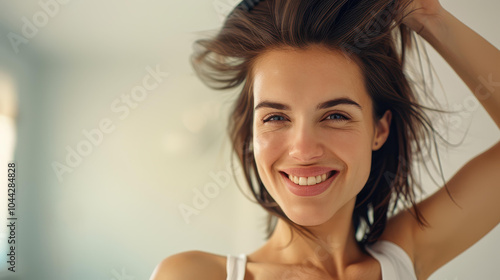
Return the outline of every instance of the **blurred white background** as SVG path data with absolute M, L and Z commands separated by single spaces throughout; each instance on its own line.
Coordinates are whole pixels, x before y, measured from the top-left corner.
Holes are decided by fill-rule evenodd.
M 193 41 L 209 31 L 221 27 L 222 17 L 239 2 L 234 0 L 134 1 L 24 0 L 0 2 L 0 85 L 2 102 L 17 103 L 15 161 L 17 174 L 16 273 L 6 271 L 6 232 L 1 232 L 0 279 L 82 279 L 148 279 L 156 264 L 169 255 L 188 250 L 204 250 L 219 254 L 250 253 L 264 242 L 265 213 L 241 193 L 227 168 L 229 161 L 229 144 L 225 132 L 227 113 L 237 90 L 215 92 L 205 87 L 195 76 L 189 64 Z M 443 85 L 443 91 L 436 85 L 436 95 L 446 94 L 449 108 L 464 110 L 455 116 L 455 126 L 449 128 L 451 141 L 457 142 L 470 124 L 470 129 L 461 147 L 440 151 L 445 179 L 449 178 L 466 162 L 498 141 L 500 133 L 485 111 L 470 98 L 472 94 L 444 61 L 428 46 L 429 55 Z M 430 280 L 499 279 L 498 260 L 500 256 L 500 227 L 496 228 L 482 240 L 434 274 Z M 498 15 L 500 2 L 491 0 L 473 1 L 445 0 L 441 4 L 496 46 L 500 47 Z M 179 206 L 196 210 L 190 217 L 180 215 Z M 426 190 L 432 194 L 438 187 L 424 177 Z M 2 141 L 15 136 L 6 129 L 1 132 Z M 7 191 L 3 186 L 0 205 L 4 210 Z M 198 193 L 209 190 L 210 197 L 203 201 Z M 53 3 L 48 16 L 43 3 Z M 11 156 L 3 152 L 2 165 Z M 145 81 L 149 90 L 141 91 Z

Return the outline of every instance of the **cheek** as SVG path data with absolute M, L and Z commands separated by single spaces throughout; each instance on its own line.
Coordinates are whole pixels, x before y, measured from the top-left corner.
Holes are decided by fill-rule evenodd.
M 275 169 L 273 169 L 274 164 L 283 156 L 284 152 L 283 137 L 282 133 L 270 132 L 259 133 L 258 132 L 253 134 L 253 148 L 257 169 L 257 171 L 262 182 L 272 197 L 276 198 L 276 191 L 273 183 L 277 178 L 277 173 L 273 173 Z
M 340 148 L 335 148 L 336 156 L 343 161 L 347 168 L 345 176 L 348 181 L 352 184 L 354 190 L 358 192 L 363 188 L 369 176 L 371 165 L 371 156 L 372 154 L 370 138 L 367 133 L 357 133 L 337 134 L 336 137 L 331 138 L 332 144 Z
M 283 138 L 276 134 L 280 133 L 258 133 L 253 135 L 253 149 L 256 162 L 257 166 L 261 166 L 267 169 L 277 160 L 282 152 L 283 151 L 279 150 L 283 148 Z

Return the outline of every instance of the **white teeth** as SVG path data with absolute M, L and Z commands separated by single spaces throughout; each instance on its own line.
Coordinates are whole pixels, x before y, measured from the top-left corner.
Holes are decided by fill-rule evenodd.
M 314 185 L 322 182 L 326 180 L 327 178 L 327 173 L 321 175 L 309 177 L 301 177 L 290 175 L 288 175 L 288 178 L 293 182 L 296 184 L 303 186 L 308 185 Z
M 299 177 L 299 185 L 307 185 L 307 178 L 305 177 Z
M 316 184 L 316 178 L 314 177 L 308 177 L 307 179 L 307 183 L 308 185 L 312 185 Z

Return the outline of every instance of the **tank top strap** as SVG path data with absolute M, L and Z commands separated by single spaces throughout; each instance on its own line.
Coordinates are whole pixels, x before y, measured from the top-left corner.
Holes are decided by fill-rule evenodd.
M 247 258 L 245 254 L 241 254 L 237 256 L 229 255 L 227 255 L 227 262 L 226 266 L 227 276 L 226 280 L 244 280 L 246 265 Z
M 383 280 L 396 280 L 400 279 L 417 280 L 412 261 L 405 251 L 395 243 L 385 240 L 380 240 L 373 244 L 365 247 L 370 254 L 379 262 L 381 267 Z

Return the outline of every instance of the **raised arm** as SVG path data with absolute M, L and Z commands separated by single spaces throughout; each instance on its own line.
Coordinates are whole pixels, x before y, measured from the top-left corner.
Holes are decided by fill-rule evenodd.
M 440 5 L 437 0 L 418 0 L 413 2 L 409 9 L 416 8 L 415 12 L 411 13 L 405 21 L 405 24 L 418 33 L 437 50 L 439 54 L 443 57 L 466 84 L 492 118 L 500 129 L 500 51 L 482 37 L 460 21 Z
M 498 143 L 465 164 L 446 184 L 457 205 L 451 200 L 444 187 L 419 204 L 421 210 L 425 218 L 430 224 L 430 228 L 421 228 L 407 212 L 403 212 L 394 219 L 401 230 L 410 236 L 402 243 L 412 259 L 419 279 L 425 279 L 436 270 L 474 244 L 496 226 L 500 221 L 500 141 Z M 418 33 L 436 49 L 467 85 L 498 126 L 500 128 L 500 51 L 483 38 L 460 21 L 442 7 L 437 0 L 415 0 L 410 8 L 421 8 L 406 19 L 405 24 Z

